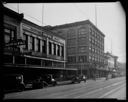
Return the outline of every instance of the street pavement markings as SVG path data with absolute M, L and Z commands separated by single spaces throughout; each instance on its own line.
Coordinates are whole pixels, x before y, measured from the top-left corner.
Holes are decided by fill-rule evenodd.
M 124 81 L 116 83 L 115 83 L 111 85 L 101 88 L 91 91 L 83 95 L 76 96 L 75 98 L 79 98 L 83 96 L 91 94 L 102 90 L 106 88 L 108 88 L 114 86 L 115 86 L 122 83 Z
M 107 95 L 111 94 L 116 91 L 120 89 L 125 86 L 124 84 L 122 85 L 121 86 L 114 89 L 110 91 L 99 97 L 97 98 L 105 98 L 105 96 L 109 96 Z

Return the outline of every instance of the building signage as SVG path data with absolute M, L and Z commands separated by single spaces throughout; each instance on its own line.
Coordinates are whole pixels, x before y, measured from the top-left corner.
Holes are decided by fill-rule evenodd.
M 57 37 L 53 36 L 53 40 L 58 41 L 56 42 L 64 43 L 64 40 L 61 39 Z
M 50 38 L 52 38 L 52 36 L 45 33 L 43 33 L 44 36 Z
M 11 47 L 9 46 L 5 48 L 5 51 L 8 51 L 15 54 L 18 53 L 20 53 L 20 48 L 16 47 Z
M 37 33 L 40 34 L 42 33 L 38 30 L 34 28 L 24 25 L 22 26 L 27 29 L 28 29 L 28 30 L 37 34 Z
M 35 56 L 42 56 L 42 53 L 36 52 L 32 52 L 31 54 Z
M 25 45 L 25 40 L 19 39 L 15 39 L 17 40 L 12 40 L 4 46 L 8 47 L 11 47 L 16 46 Z

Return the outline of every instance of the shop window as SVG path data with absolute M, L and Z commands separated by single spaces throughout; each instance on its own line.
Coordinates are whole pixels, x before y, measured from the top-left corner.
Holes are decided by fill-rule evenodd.
M 18 64 L 25 64 L 25 57 L 19 56 L 15 56 L 15 63 Z
M 5 55 L 3 56 L 4 60 L 4 63 L 11 63 L 12 65 L 13 61 L 13 56 L 9 55 Z

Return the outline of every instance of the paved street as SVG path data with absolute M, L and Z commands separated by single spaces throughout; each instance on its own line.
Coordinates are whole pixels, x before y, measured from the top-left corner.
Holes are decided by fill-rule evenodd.
M 53 98 L 58 99 L 65 98 L 78 99 L 85 98 L 83 99 L 90 98 L 113 98 L 122 99 L 126 99 L 126 81 L 125 77 L 119 77 L 121 78 L 116 78 L 107 80 L 103 79 L 99 79 L 95 81 L 93 80 L 88 80 L 87 83 L 82 82 L 79 84 L 73 84 L 63 85 L 52 87 L 44 88 L 42 89 L 32 90 L 21 92 L 7 94 L 5 95 L 5 99 L 46 99 Z

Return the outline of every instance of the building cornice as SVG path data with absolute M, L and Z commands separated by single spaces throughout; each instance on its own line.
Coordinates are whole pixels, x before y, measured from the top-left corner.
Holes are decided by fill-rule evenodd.
M 78 26 L 82 25 L 89 24 L 95 28 L 97 30 L 105 37 L 105 34 L 98 29 L 90 20 L 84 20 L 86 21 L 82 21 L 71 23 L 61 25 L 51 26 L 46 26 L 43 28 L 47 28 L 51 30 L 61 29 L 71 27 Z

